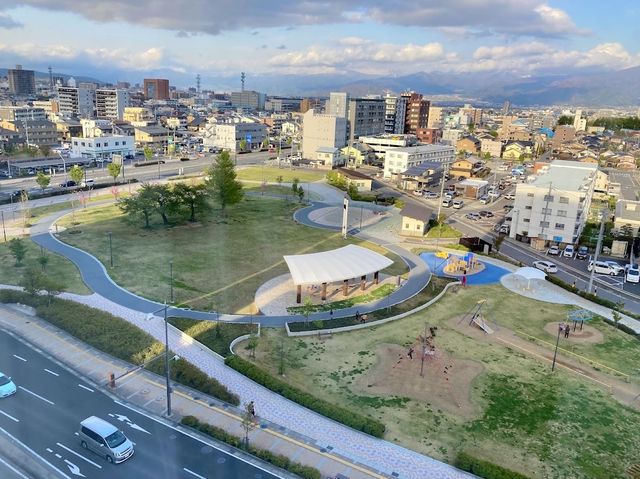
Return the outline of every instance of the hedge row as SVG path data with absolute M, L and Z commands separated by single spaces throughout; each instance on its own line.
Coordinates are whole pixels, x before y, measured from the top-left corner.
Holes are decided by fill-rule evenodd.
M 251 379 L 273 391 L 318 413 L 353 428 L 379 438 L 383 437 L 385 430 L 385 425 L 377 420 L 361 415 L 349 410 L 336 406 L 309 393 L 298 389 L 275 377 L 252 363 L 237 356 L 233 355 L 226 358 L 224 363 Z
M 249 453 L 277 467 L 288 471 L 304 479 L 321 479 L 321 475 L 318 469 L 293 462 L 286 456 L 274 454 L 267 450 L 254 447 L 250 445 L 246 448 L 242 439 L 229 433 L 222 429 L 203 422 L 193 416 L 186 416 L 181 419 L 182 424 L 197 430 L 215 439 L 219 440 L 237 448 L 243 448 Z
M 479 477 L 486 479 L 529 479 L 527 476 L 492 463 L 472 456 L 461 451 L 457 456 L 454 465 L 461 470 L 472 473 Z
M 145 363 L 164 353 L 164 345 L 145 332 L 128 322 L 107 312 L 65 299 L 53 298 L 49 305 L 45 298 L 35 296 L 16 290 L 2 289 L 0 293 L 0 303 L 22 303 L 35 308 L 37 316 L 86 343 L 117 358 L 137 365 Z M 178 360 L 171 363 L 171 377 L 177 382 L 235 405 L 240 403 L 238 396 L 232 393 L 222 384 L 207 375 L 196 367 L 184 360 Z M 164 361 L 157 360 L 148 365 L 149 370 L 164 374 Z

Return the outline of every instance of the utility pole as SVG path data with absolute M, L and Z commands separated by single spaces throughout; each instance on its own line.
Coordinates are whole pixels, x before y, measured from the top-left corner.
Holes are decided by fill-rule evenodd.
M 587 293 L 591 293 L 593 285 L 595 274 L 595 263 L 598 259 L 603 240 L 604 226 L 608 216 L 608 210 L 602 210 L 602 216 L 597 242 L 596 248 L 593 259 L 593 263 L 590 275 L 587 289 Z
M 440 237 L 442 232 L 442 228 L 440 224 L 440 219 L 444 189 L 446 175 L 448 171 L 448 164 L 444 164 L 441 179 L 440 192 L 440 196 L 438 202 L 438 209 L 437 214 L 436 223 L 439 228 L 439 234 L 436 240 L 436 249 L 438 248 Z

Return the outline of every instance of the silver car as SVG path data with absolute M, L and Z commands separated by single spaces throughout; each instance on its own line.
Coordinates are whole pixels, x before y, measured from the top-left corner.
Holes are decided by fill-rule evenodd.
M 119 463 L 123 462 L 132 456 L 134 452 L 133 443 L 125 436 L 123 432 L 108 422 L 101 419 L 95 416 L 91 416 L 81 422 L 79 433 L 82 448 L 90 450 L 103 457 L 110 463 Z

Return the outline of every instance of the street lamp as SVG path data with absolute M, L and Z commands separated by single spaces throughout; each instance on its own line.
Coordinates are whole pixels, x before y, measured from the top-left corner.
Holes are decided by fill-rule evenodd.
M 564 324 L 560 323 L 558 326 L 557 338 L 555 348 L 552 364 L 552 372 L 554 371 L 555 367 L 557 354 L 559 343 L 560 334 L 564 331 Z
M 171 261 L 169 262 L 170 270 L 170 302 L 172 303 L 174 302 L 173 285 L 173 261 Z
M 108 232 L 109 241 L 110 259 L 110 265 L 113 269 L 113 260 L 112 241 L 112 232 Z
M 167 417 L 170 417 L 172 415 L 171 406 L 171 389 L 170 382 L 169 359 L 169 347 L 168 332 L 167 309 L 168 307 L 166 301 L 163 307 L 157 310 L 147 314 L 146 319 L 148 321 L 152 319 L 157 312 L 163 311 L 163 315 L 165 330 L 165 368 L 166 390 L 167 400 L 166 398 L 167 408 Z

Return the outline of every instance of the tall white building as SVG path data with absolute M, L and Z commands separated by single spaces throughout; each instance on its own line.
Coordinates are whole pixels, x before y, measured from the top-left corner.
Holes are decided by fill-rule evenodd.
M 442 107 L 436 107 L 430 105 L 428 119 L 427 128 L 439 129 L 443 128 L 444 124 L 444 111 Z
M 124 109 L 129 106 L 129 93 L 127 90 L 119 89 L 99 89 L 95 91 L 96 101 L 96 118 L 100 119 L 123 120 Z
M 347 116 L 349 105 L 349 97 L 348 93 L 344 92 L 330 92 L 330 96 L 326 103 L 325 108 L 325 113 L 329 115 L 333 115 L 337 117 L 346 118 Z
M 260 148 L 264 140 L 267 136 L 267 126 L 261 123 L 253 122 L 221 123 L 213 123 L 211 122 L 207 124 L 207 130 L 203 142 L 204 146 L 211 146 L 223 149 L 227 149 L 234 152 L 240 150 L 241 142 L 246 142 L 246 150 Z
M 574 118 L 574 122 L 573 124 L 575 131 L 585 131 L 586 129 L 586 119 L 582 119 L 582 111 L 581 109 L 577 109 Z
M 94 91 L 90 89 L 82 87 L 72 87 L 58 86 L 57 91 L 59 106 L 59 114 L 67 116 L 72 116 L 86 118 L 94 118 L 95 108 L 95 98 Z
M 384 177 L 388 178 L 395 174 L 401 174 L 411 167 L 418 165 L 425 162 L 452 163 L 455 158 L 455 150 L 453 146 L 437 145 L 422 145 L 403 148 L 396 148 L 387 150 L 384 162 Z
M 384 96 L 385 106 L 385 120 L 384 133 L 401 134 L 404 132 L 407 103 L 407 98 L 405 97 L 388 94 Z
M 329 114 L 316 114 L 312 108 L 304 114 L 303 119 L 302 154 L 303 158 L 316 160 L 319 148 L 343 148 L 346 144 L 347 118 Z
M 542 249 L 550 242 L 564 244 L 576 244 L 586 223 L 597 177 L 598 164 L 556 160 L 551 163 L 546 173 L 542 173 L 533 183 L 518 184 L 516 188 L 516 196 L 512 213 L 512 225 L 510 229 L 510 237 L 522 236 L 530 238 L 533 247 Z

